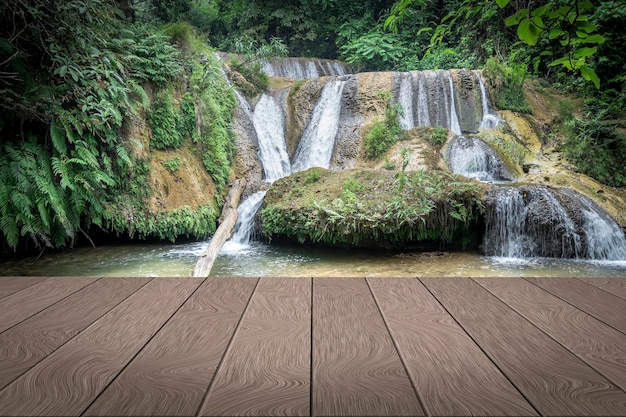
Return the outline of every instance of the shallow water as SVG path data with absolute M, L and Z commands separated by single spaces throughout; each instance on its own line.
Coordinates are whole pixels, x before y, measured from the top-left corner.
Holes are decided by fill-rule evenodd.
M 485 257 L 469 252 L 390 253 L 379 251 L 346 250 L 334 248 L 314 248 L 297 245 L 290 247 L 255 243 L 251 245 L 239 246 L 227 243 L 212 269 L 211 276 L 256 276 L 331 277 L 388 276 L 400 277 L 421 276 L 474 276 L 479 277 L 502 276 L 626 276 L 626 261 L 598 261 L 539 259 L 520 259 Z M 40 259 L 32 258 L 0 260 L 0 275 L 76 276 L 190 276 L 197 260 L 207 247 L 208 241 L 180 244 L 134 244 L 103 246 L 96 248 L 79 248 L 55 254 L 44 254 Z

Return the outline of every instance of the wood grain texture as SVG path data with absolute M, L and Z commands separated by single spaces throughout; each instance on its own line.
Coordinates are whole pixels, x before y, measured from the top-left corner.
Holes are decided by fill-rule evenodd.
M 4 332 L 0 336 L 0 390 L 16 378 L 114 307 L 136 290 L 148 282 L 149 278 L 118 278 L 111 280 L 99 280 Z
M 514 311 L 474 281 L 464 278 L 451 279 L 431 278 L 421 278 L 422 281 L 531 403 L 542 415 L 626 415 L 626 394 L 613 384 Z
M 626 392 L 626 335 L 603 323 L 547 292 L 522 279 L 493 279 L 485 278 L 475 280 L 515 310 L 579 357 Z
M 401 278 L 367 278 L 368 282 L 379 305 L 408 371 L 428 414 L 437 416 L 488 415 L 502 416 L 509 415 L 538 415 L 532 407 L 472 340 L 418 280 Z
M 55 277 L 47 279 L 8 296 L 0 300 L 0 333 L 77 291 L 99 279 L 95 277 Z
M 261 278 L 243 317 L 238 329 L 210 388 L 206 399 L 200 411 L 200 415 L 216 416 L 227 415 L 254 415 L 267 416 L 272 415 L 295 416 L 310 415 L 310 346 L 311 280 L 299 278 Z
M 379 416 L 424 415 L 420 403 L 368 287 L 365 279 L 333 279 L 315 278 L 313 290 L 313 373 L 312 414 L 322 416 Z
M 591 315 L 622 332 L 626 334 L 626 300 L 618 297 L 587 283 L 577 279 L 561 278 L 527 278 L 527 280 Z
M 17 292 L 23 289 L 42 281 L 48 277 L 0 277 L 0 299 Z
M 209 278 L 190 298 L 177 313 L 89 408 L 84 415 L 149 416 L 176 416 L 195 415 L 243 312 L 258 280 L 248 278 Z
M 81 414 L 95 398 L 171 316 L 201 282 L 201 280 L 186 278 L 155 278 L 119 305 L 27 372 L 0 392 L 0 415 L 45 415 L 68 416 Z
M 600 277 L 579 277 L 579 279 L 613 294 L 621 298 L 626 300 L 626 278 Z

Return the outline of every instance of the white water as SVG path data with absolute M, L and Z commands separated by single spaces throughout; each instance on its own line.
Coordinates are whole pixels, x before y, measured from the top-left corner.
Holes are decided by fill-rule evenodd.
M 541 257 L 598 259 L 594 253 L 585 254 L 583 242 L 584 234 L 579 233 L 581 225 L 577 224 L 553 192 L 544 187 L 525 187 L 521 188 L 501 188 L 492 190 L 495 207 L 488 211 L 486 232 L 483 245 L 486 254 L 499 257 L 510 258 L 524 258 Z M 596 243 L 589 241 L 590 245 Z
M 252 230 L 253 230 L 254 220 L 256 214 L 262 204 L 266 191 L 260 191 L 249 196 L 240 204 L 237 210 L 238 217 L 234 232 L 230 239 L 226 242 L 222 248 L 221 253 L 235 252 L 240 250 L 249 246 Z
M 492 112 L 490 103 L 489 99 L 483 79 L 481 74 L 478 74 L 479 85 L 481 94 L 482 112 L 483 113 L 480 128 L 490 129 L 498 126 L 502 121 L 502 119 Z
M 446 152 L 446 160 L 451 171 L 458 174 L 485 182 L 498 182 L 510 180 L 510 175 L 504 171 L 503 164 L 489 146 L 477 138 L 467 138 L 463 136 L 457 136 L 450 144 Z
M 289 58 L 283 58 L 264 63 L 262 68 L 267 75 L 273 77 L 282 77 L 300 80 L 325 76 L 338 76 L 346 74 L 346 69 L 344 65 L 336 61 L 317 59 Z
M 572 191 L 566 189 L 559 192 L 579 203 L 582 216 L 582 220 L 581 224 L 583 237 L 586 241 L 586 258 L 597 260 L 610 260 L 615 261 L 626 260 L 626 236 L 618 224 L 611 217 L 588 198 Z
M 398 103 L 402 106 L 403 112 L 399 120 L 401 128 L 405 130 L 413 129 L 416 125 L 414 120 L 413 97 L 413 73 L 402 73 L 401 76 L 398 99 Z
M 253 118 L 253 122 L 257 135 L 259 147 L 259 156 L 261 160 L 265 175 L 265 182 L 271 182 L 290 174 L 291 169 L 289 158 L 286 147 L 285 134 L 285 118 L 282 109 L 273 96 L 264 93 L 259 100 L 255 108 Z
M 320 98 L 313 111 L 311 119 L 304 132 L 295 153 L 294 160 L 292 167 L 292 172 L 299 172 L 314 167 L 329 168 L 334 148 L 335 139 L 338 130 L 341 106 L 341 99 L 345 81 L 338 79 L 329 79 L 324 87 Z
M 425 77 L 423 73 L 418 73 L 418 91 L 417 114 L 417 122 L 418 126 L 431 126 L 430 117 L 428 103 L 428 97 L 426 91 Z
M 454 134 L 458 135 L 462 135 L 459 119 L 456 110 L 454 88 L 454 84 L 452 78 L 448 72 L 450 91 L 450 96 L 448 99 L 450 106 L 448 124 L 449 128 Z

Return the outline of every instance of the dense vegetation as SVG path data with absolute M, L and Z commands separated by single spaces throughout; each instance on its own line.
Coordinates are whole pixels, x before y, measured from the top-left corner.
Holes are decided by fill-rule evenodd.
M 230 160 L 234 151 L 229 127 L 234 98 L 226 85 L 212 51 L 193 42 L 193 29 L 187 24 L 177 30 L 153 23 L 127 20 L 115 2 L 103 0 L 50 2 L 35 0 L 3 3 L 0 10 L 0 226 L 5 247 L 20 249 L 71 246 L 92 227 L 130 236 L 169 238 L 185 235 L 204 236 L 213 230 L 218 213 L 214 204 L 196 209 L 184 208 L 167 213 L 150 213 L 146 205 L 148 161 L 133 154 L 141 145 L 137 139 L 123 133 L 147 111 L 155 133 L 150 147 L 161 148 L 180 146 L 183 140 L 193 140 L 205 155 L 205 164 L 219 187 L 226 185 Z M 180 105 L 173 103 L 172 86 L 182 79 L 191 79 Z M 152 108 L 146 87 L 156 91 Z
M 160 149 L 195 146 L 220 193 L 228 182 L 234 148 L 230 122 L 235 101 L 213 53 L 214 49 L 240 53 L 232 65 L 248 80 L 239 86 L 248 95 L 257 94 L 266 84 L 257 58 L 272 55 L 313 56 L 346 60 L 360 70 L 412 70 L 455 67 L 486 68 L 492 85 L 497 86 L 496 104 L 501 108 L 529 111 L 520 92 L 526 78 L 541 77 L 548 84 L 586 96 L 583 114 L 566 113 L 557 127 L 566 138 L 560 145 L 565 155 L 584 172 L 611 186 L 626 186 L 626 142 L 623 121 L 626 104 L 626 55 L 622 53 L 625 37 L 626 5 L 619 1 L 554 0 L 537 3 L 501 0 L 288 0 L 68 0 L 64 1 L 20 0 L 0 4 L 0 222 L 2 251 L 70 246 L 94 229 L 132 236 L 175 239 L 179 235 L 203 236 L 214 229 L 220 202 L 194 209 L 187 207 L 167 213 L 151 212 L 146 204 L 150 163 L 139 149 L 139 139 L 126 134 L 137 120 L 147 118 L 153 135 L 149 147 Z M 392 110 L 371 132 L 371 136 L 397 131 Z M 179 164 L 172 158 L 166 168 L 175 173 Z

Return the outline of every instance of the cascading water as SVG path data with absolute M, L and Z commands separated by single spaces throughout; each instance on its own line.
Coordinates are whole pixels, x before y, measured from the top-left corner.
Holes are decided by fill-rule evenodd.
M 265 175 L 265 181 L 272 182 L 289 174 L 291 170 L 289 158 L 286 148 L 285 137 L 285 117 L 281 108 L 274 97 L 268 94 L 264 93 L 259 100 L 255 108 L 253 116 L 253 122 L 257 135 L 259 147 L 259 156 L 261 160 Z
M 263 70 L 268 76 L 275 77 L 282 77 L 300 80 L 325 76 L 339 76 L 344 75 L 350 72 L 347 65 L 338 61 L 319 59 L 289 58 L 283 58 L 266 62 L 263 66 Z
M 263 201 L 266 191 L 261 191 L 250 195 L 240 204 L 237 210 L 238 216 L 234 232 L 230 239 L 226 243 L 223 247 L 222 252 L 236 251 L 249 245 L 252 232 L 254 228 L 254 222 L 255 216 Z
M 512 177 L 505 167 L 504 163 L 494 150 L 480 139 L 462 136 L 457 136 L 451 142 L 446 151 L 445 158 L 451 171 L 458 174 L 485 182 L 500 182 L 511 181 Z
M 341 107 L 341 98 L 346 81 L 336 78 L 328 80 L 323 89 L 319 100 L 313 111 L 312 117 L 303 134 L 295 153 L 294 160 L 292 167 L 292 172 L 299 172 L 314 167 L 329 168 L 334 147 L 335 139 L 338 130 Z
M 452 77 L 448 75 L 449 83 L 449 88 L 450 88 L 449 92 L 450 96 L 447 99 L 449 103 L 450 107 L 448 115 L 448 121 L 447 121 L 449 128 L 454 134 L 458 135 L 462 135 L 459 119 L 456 110 L 455 98 L 454 89 L 454 84 L 452 80 Z
M 626 236 L 615 220 L 611 217 L 592 201 L 586 197 L 567 189 L 563 189 L 559 191 L 566 199 L 571 200 L 572 211 L 580 213 L 579 221 L 584 241 L 585 258 L 597 260 L 626 260 Z
M 513 258 L 547 257 L 556 258 L 569 258 L 603 260 L 626 260 L 626 238 L 615 221 L 610 216 L 588 199 L 570 190 L 563 189 L 556 192 L 542 186 L 494 187 L 487 196 L 486 232 L 483 244 L 483 252 L 490 256 Z
M 293 164 L 291 168 L 285 142 L 285 115 L 274 97 L 268 94 L 263 94 L 256 105 L 253 116 L 254 125 L 257 135 L 260 150 L 259 155 L 264 169 L 266 182 L 271 182 L 295 172 L 318 166 L 329 168 L 340 119 L 341 99 L 345 81 L 338 79 L 330 79 L 325 85 L 320 98 L 314 109 L 313 114 L 296 151 Z M 227 243 L 225 251 L 233 249 L 238 250 L 249 245 L 250 231 L 253 227 L 254 218 L 262 203 L 265 191 L 253 194 L 243 201 L 238 210 L 238 218 L 234 234 Z
M 481 95 L 482 111 L 482 118 L 480 128 L 490 129 L 498 126 L 502 121 L 491 109 L 490 101 L 486 89 L 482 75 L 479 75 L 478 78 Z

